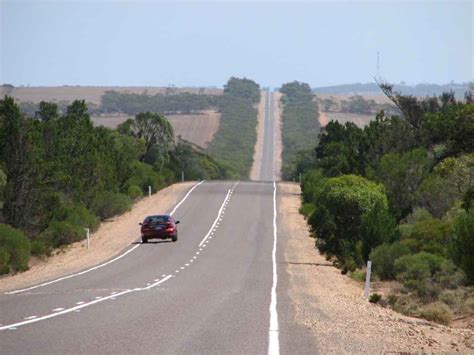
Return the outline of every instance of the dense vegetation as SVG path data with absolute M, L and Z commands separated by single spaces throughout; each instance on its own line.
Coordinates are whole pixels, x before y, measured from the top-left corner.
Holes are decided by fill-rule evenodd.
M 387 116 L 382 110 L 369 125 L 362 129 L 351 123 L 343 125 L 332 121 L 325 128 L 319 138 L 319 143 L 310 156 L 299 162 L 295 170 L 304 172 L 302 187 L 304 204 L 301 211 L 306 215 L 316 237 L 316 245 L 347 272 L 364 266 L 367 260 L 372 260 L 375 275 L 381 280 L 396 280 L 400 285 L 388 299 L 393 307 L 405 313 L 448 324 L 453 314 L 460 314 L 474 310 L 474 145 L 474 106 L 470 94 L 466 95 L 465 101 L 457 101 L 452 93 L 424 99 L 401 95 L 388 85 L 382 85 L 383 90 L 400 111 L 400 115 Z M 316 146 L 317 137 L 312 139 Z
M 281 99 L 283 107 L 282 118 L 282 141 L 283 145 L 282 158 L 282 178 L 286 180 L 296 179 L 297 173 L 295 169 L 298 159 L 302 160 L 299 154 L 305 155 L 315 144 L 314 137 L 317 137 L 320 129 L 318 118 L 318 108 L 310 88 L 308 84 L 297 82 L 296 81 L 282 85 L 280 92 L 283 94 Z
M 116 112 L 134 115 L 138 113 L 146 111 L 164 113 L 182 113 L 187 114 L 204 110 L 218 105 L 219 96 L 213 95 L 185 93 L 149 95 L 145 93 L 141 94 L 126 93 L 122 93 L 114 91 L 108 91 L 102 96 L 100 108 L 102 112 Z
M 1 203 L 0 228 L 0 272 L 26 270 L 29 254 L 49 254 L 52 249 L 83 239 L 85 235 L 84 228 L 97 229 L 99 221 L 130 209 L 134 199 L 141 197 L 151 187 L 154 192 L 180 179 L 182 170 L 188 179 L 211 179 L 226 178 L 230 175 L 225 167 L 187 142 L 180 140 L 176 143 L 171 125 L 162 114 L 146 112 L 138 114 L 134 120 L 127 121 L 116 130 L 93 126 L 84 101 L 74 101 L 63 114 L 59 114 L 57 104 L 42 102 L 34 117 L 25 116 L 10 96 L 0 101 L 0 199 Z
M 235 178 L 247 179 L 253 162 L 253 156 L 256 139 L 257 111 L 254 105 L 260 101 L 260 89 L 259 85 L 248 79 L 243 79 L 231 78 L 225 88 L 224 93 L 219 101 L 219 107 L 221 116 L 219 128 L 214 137 L 207 150 L 209 154 L 223 162 L 233 170 Z

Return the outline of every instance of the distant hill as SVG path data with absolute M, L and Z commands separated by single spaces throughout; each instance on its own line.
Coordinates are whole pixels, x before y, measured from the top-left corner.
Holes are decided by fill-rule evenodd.
M 474 84 L 467 82 L 465 83 L 451 83 L 442 85 L 434 84 L 418 84 L 413 86 L 400 84 L 395 84 L 394 87 L 395 90 L 407 95 L 422 96 L 420 97 L 428 96 L 439 95 L 445 92 L 453 91 L 458 98 L 463 98 L 465 93 L 471 85 L 471 91 Z M 314 88 L 312 89 L 314 93 L 329 94 L 339 94 L 362 95 L 384 95 L 376 83 L 355 83 L 353 84 L 346 84 L 334 86 L 320 87 Z

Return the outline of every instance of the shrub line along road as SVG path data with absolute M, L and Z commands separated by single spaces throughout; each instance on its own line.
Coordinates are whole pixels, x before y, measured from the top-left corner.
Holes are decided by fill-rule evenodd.
M 285 350 L 290 342 L 287 334 L 295 333 L 290 305 L 279 305 L 280 296 L 289 303 L 285 292 L 276 282 L 280 272 L 276 267 L 280 253 L 277 240 L 277 185 L 272 181 L 274 174 L 274 133 L 273 94 L 266 93 L 265 127 L 260 178 L 263 182 L 208 181 L 196 186 L 174 211 L 174 217 L 180 221 L 178 243 L 159 241 L 137 246 L 132 244 L 133 251 L 101 267 L 88 272 L 20 292 L 0 294 L 0 353 L 184 353 L 227 354 L 236 353 L 257 354 L 294 352 L 295 348 Z M 289 328 L 280 345 L 280 333 L 286 332 L 277 325 Z M 283 285 L 287 281 L 283 272 Z

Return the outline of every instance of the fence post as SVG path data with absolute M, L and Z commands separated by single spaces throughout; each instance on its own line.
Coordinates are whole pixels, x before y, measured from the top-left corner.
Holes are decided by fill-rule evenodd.
M 184 171 L 182 171 L 181 177 L 181 181 L 184 182 Z
M 366 299 L 369 299 L 370 284 L 371 272 L 371 268 L 372 262 L 370 261 L 367 262 L 367 267 L 365 285 L 365 290 L 364 295 Z
M 88 228 L 84 228 L 86 232 L 87 244 L 87 249 L 89 249 L 90 245 L 90 229 Z
M 149 186 L 148 189 L 148 194 L 150 198 L 152 193 L 151 190 L 151 186 Z

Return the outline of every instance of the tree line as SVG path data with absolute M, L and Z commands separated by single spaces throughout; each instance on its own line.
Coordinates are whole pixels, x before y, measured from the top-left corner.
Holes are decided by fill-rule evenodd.
M 402 287 L 387 300 L 394 308 L 408 314 L 448 323 L 452 316 L 466 311 L 466 307 L 474 307 L 472 290 L 462 285 L 474 285 L 474 119 L 474 107 L 471 94 L 467 93 L 464 100 L 457 100 L 452 93 L 422 99 L 397 93 L 389 84 L 381 84 L 381 88 L 400 111 L 399 115 L 388 115 L 382 110 L 366 128 L 359 128 L 353 123 L 342 124 L 332 121 L 326 126 L 318 137 L 313 136 L 314 148 L 310 154 L 302 152 L 293 174 L 302 173 L 303 206 L 300 211 L 305 214 L 316 238 L 316 246 L 345 271 L 356 275 L 368 260 L 372 260 L 375 274 L 380 280 L 396 280 Z

